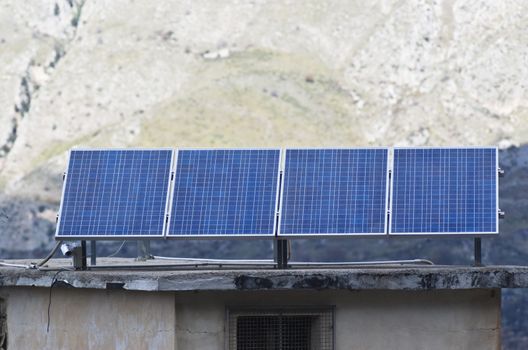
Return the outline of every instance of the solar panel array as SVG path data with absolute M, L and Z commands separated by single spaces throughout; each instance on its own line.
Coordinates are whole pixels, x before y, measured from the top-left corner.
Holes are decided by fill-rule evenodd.
M 388 149 L 287 149 L 286 153 L 283 186 L 279 236 L 287 236 L 365 234 L 384 234 L 387 214 Z
M 172 212 L 168 234 L 170 236 L 222 236 L 226 235 L 241 236 L 263 235 L 274 236 L 275 215 L 277 204 L 280 157 L 280 150 L 180 150 L 178 154 L 178 159 L 173 194 Z
M 164 233 L 165 219 L 171 168 L 172 150 L 73 150 L 70 155 L 67 177 L 64 188 L 58 227 L 56 236 L 60 238 L 75 237 L 73 238 L 86 237 L 111 238 L 141 236 L 162 237 Z
M 498 233 L 497 178 L 497 148 L 449 148 L 396 149 L 394 151 L 394 165 L 391 202 L 391 233 L 396 234 L 439 234 L 460 233 L 464 234 L 487 233 Z
M 396 148 L 393 152 L 392 178 L 389 185 L 389 149 L 288 149 L 283 153 L 279 150 L 232 149 L 228 150 L 178 150 L 177 155 L 171 150 L 73 150 L 70 156 L 56 234 L 57 239 L 184 238 L 257 237 L 268 238 L 348 236 L 361 235 L 373 236 L 392 235 L 473 235 L 498 233 L 498 152 L 496 148 Z M 284 157 L 281 181 L 281 153 Z

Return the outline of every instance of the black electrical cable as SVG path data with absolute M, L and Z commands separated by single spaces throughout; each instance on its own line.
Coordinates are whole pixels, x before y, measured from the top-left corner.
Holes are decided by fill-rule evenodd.
M 57 251 L 62 243 L 63 243 L 62 241 L 58 241 L 55 246 L 52 250 L 42 261 L 35 265 L 38 267 L 36 268 L 41 267 L 49 261 Z
M 54 286 L 58 281 L 58 275 L 62 272 L 67 271 L 69 270 L 58 270 L 54 275 L 52 279 L 52 282 L 50 286 L 49 295 L 49 302 L 47 312 L 47 333 L 49 333 L 50 323 L 50 314 L 52 298 L 52 290 Z

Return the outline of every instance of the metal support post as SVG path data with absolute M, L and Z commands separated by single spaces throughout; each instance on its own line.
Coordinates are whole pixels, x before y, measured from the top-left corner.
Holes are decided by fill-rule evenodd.
M 476 237 L 475 239 L 474 237 L 474 266 L 478 266 L 476 267 L 482 266 L 482 254 L 481 239 L 480 237 Z
M 73 263 L 75 270 L 87 270 L 87 258 L 86 241 L 82 240 L 84 241 L 81 241 L 81 245 L 74 248 L 73 247 L 72 253 Z
M 81 241 L 81 245 L 82 259 L 81 264 L 82 262 L 82 270 L 87 270 L 87 245 L 85 240 Z
M 288 268 L 288 258 L 289 254 L 288 249 L 288 241 L 285 239 L 279 239 L 275 241 L 275 259 L 277 266 L 278 269 L 284 269 Z
M 274 256 L 277 269 L 284 269 L 288 268 L 289 250 L 288 252 L 289 247 L 287 239 L 275 239 L 274 242 Z M 276 220 L 275 234 L 278 234 L 279 221 L 280 213 L 279 214 L 280 208 L 280 195 L 277 203 L 276 214 L 275 220 Z M 281 170 L 279 173 L 279 194 L 282 190 L 281 186 L 282 182 L 283 173 Z
M 90 247 L 91 251 L 90 256 L 90 264 L 93 266 L 97 265 L 96 264 L 96 259 L 97 255 L 96 250 L 96 242 L 95 240 L 91 240 L 90 243 Z
M 152 258 L 150 247 L 150 241 L 146 240 L 139 240 L 141 241 L 137 241 L 137 256 L 136 260 L 139 261 L 145 261 Z

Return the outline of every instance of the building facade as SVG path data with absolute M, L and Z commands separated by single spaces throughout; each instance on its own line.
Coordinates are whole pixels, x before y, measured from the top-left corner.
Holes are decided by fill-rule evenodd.
M 258 270 L 152 270 L 146 271 L 116 270 L 45 272 L 0 267 L 1 330 L 5 349 L 209 349 L 213 350 L 234 349 L 439 349 L 500 349 L 501 288 L 527 287 L 528 283 L 528 268 L 500 267 L 383 267 L 385 268 Z

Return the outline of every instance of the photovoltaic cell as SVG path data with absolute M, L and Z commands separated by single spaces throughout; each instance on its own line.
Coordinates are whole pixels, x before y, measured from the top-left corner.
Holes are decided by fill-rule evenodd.
M 385 234 L 387 221 L 388 161 L 388 149 L 287 149 L 286 153 L 280 216 L 280 236 L 336 235 Z
M 280 156 L 280 150 L 180 150 L 178 154 L 173 196 L 173 202 L 168 235 L 173 237 L 198 236 L 274 236 L 274 231 L 277 205 Z
M 105 238 L 163 236 L 171 170 L 172 150 L 73 150 L 70 154 L 68 169 L 66 176 L 56 237 L 61 238 L 74 237 L 72 238 L 86 237 Z
M 497 187 L 498 169 L 496 148 L 441 148 L 409 149 L 394 149 L 394 162 L 391 203 L 391 233 L 396 234 L 457 234 L 498 233 L 498 214 Z

